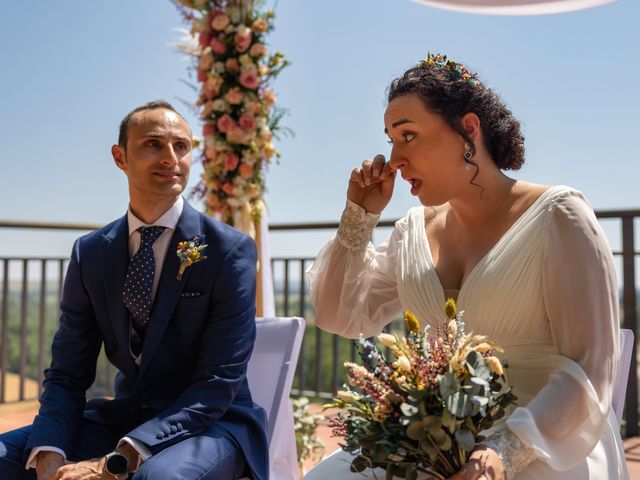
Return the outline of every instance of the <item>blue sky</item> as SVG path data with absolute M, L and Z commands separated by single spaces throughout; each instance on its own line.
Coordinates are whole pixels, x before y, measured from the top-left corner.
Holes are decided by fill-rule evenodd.
M 550 16 L 520 17 L 479 16 L 442 11 L 403 0 L 278 0 L 276 30 L 270 37 L 271 48 L 283 51 L 293 64 L 275 82 L 280 104 L 291 111 L 283 122 L 297 133 L 276 143 L 284 158 L 270 168 L 267 181 L 270 222 L 337 221 L 343 205 L 349 171 L 367 157 L 389 152 L 382 121 L 387 84 L 428 52 L 442 52 L 465 63 L 502 96 L 522 122 L 527 142 L 527 164 L 516 177 L 539 183 L 571 185 L 583 191 L 596 209 L 640 207 L 637 183 L 640 176 L 639 111 L 640 1 L 623 0 L 591 10 Z M 128 206 L 125 178 L 112 162 L 109 152 L 121 117 L 134 106 L 158 97 L 174 102 L 198 132 L 199 122 L 181 105 L 180 98 L 191 102 L 196 96 L 182 81 L 188 79 L 187 62 L 169 46 L 181 35 L 173 29 L 184 26 L 174 6 L 168 0 L 50 1 L 0 3 L 0 86 L 3 183 L 0 195 L 0 219 L 106 223 L 123 214 Z M 26 231 L 0 232 L 3 254 L 67 255 L 75 233 L 34 234 Z M 314 254 L 330 232 L 295 237 L 272 236 L 273 254 Z M 401 183 L 383 217 L 397 218 L 416 202 Z M 616 224 L 606 228 L 615 248 L 618 241 Z M 196 184 L 202 168 L 195 164 L 190 184 Z

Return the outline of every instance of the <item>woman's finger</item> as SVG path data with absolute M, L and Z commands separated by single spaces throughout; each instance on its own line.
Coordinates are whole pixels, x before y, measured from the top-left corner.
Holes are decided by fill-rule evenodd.
M 378 154 L 373 158 L 372 165 L 372 176 L 375 177 L 379 177 L 381 174 L 385 165 L 385 159 L 384 155 L 380 154 Z
M 364 180 L 363 171 L 362 167 L 358 167 L 354 169 L 353 168 L 349 181 L 350 183 L 354 183 L 359 185 L 359 186 L 363 188 L 365 187 Z

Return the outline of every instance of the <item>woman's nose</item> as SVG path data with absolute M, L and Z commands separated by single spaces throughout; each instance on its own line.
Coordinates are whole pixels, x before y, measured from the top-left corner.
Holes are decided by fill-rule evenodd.
M 392 150 L 390 156 L 390 160 L 389 162 L 390 166 L 393 170 L 397 170 L 401 168 L 406 165 L 406 159 L 401 155 L 397 152 L 395 148 L 392 148 Z

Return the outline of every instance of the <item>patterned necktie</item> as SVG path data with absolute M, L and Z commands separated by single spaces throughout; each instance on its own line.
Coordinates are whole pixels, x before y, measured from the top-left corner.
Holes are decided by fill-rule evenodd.
M 133 327 L 142 339 L 151 313 L 151 294 L 155 270 L 155 259 L 152 246 L 165 229 L 165 227 L 153 226 L 151 227 L 142 227 L 138 229 L 141 238 L 140 247 L 130 261 L 124 284 L 123 300 L 131 315 Z

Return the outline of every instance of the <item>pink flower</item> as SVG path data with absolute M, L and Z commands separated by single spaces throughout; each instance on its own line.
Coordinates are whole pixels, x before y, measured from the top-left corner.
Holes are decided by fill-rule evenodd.
M 197 75 L 197 77 L 198 81 L 202 83 L 203 82 L 206 80 L 206 72 L 202 70 L 198 70 Z
M 226 182 L 222 187 L 223 192 L 227 194 L 228 195 L 232 195 L 234 191 L 234 186 L 232 183 Z
M 226 52 L 226 45 L 218 38 L 212 38 L 210 42 L 210 45 L 213 52 L 218 55 L 224 55 Z
M 226 156 L 224 162 L 224 170 L 227 171 L 231 171 L 235 170 L 238 166 L 239 162 L 239 158 L 236 154 L 232 153 Z
M 239 119 L 238 124 L 239 122 L 239 125 L 243 130 L 248 131 L 255 129 L 256 125 L 255 117 L 252 115 L 247 114 L 243 114 Z
M 212 28 L 217 31 L 221 31 L 225 29 L 229 25 L 230 21 L 229 17 L 221 11 L 217 10 L 213 13 L 211 24 Z
M 206 137 L 214 134 L 215 132 L 215 127 L 213 124 L 209 123 L 205 123 L 203 127 L 203 136 Z
M 267 105 L 267 106 L 271 106 L 275 104 L 276 100 L 276 92 L 270 89 L 266 89 L 264 92 L 263 96 L 264 100 Z
M 251 178 L 253 175 L 253 166 L 250 165 L 246 163 L 244 163 L 239 166 L 239 173 L 242 178 L 247 179 Z
M 240 84 L 246 88 L 254 90 L 258 88 L 260 82 L 255 69 L 244 69 L 241 73 L 239 79 Z
M 236 126 L 236 127 L 226 132 L 228 141 L 233 143 L 242 144 L 246 143 L 247 139 L 247 135 L 242 128 Z
M 235 87 L 233 87 L 227 92 L 225 96 L 225 100 L 230 104 L 235 105 L 242 103 L 244 96 L 244 95 L 240 90 L 239 88 Z
M 218 95 L 221 82 L 220 77 L 213 76 L 208 78 L 205 82 L 203 87 L 205 95 L 209 98 L 211 98 Z
M 205 47 L 211 43 L 212 37 L 210 33 L 206 32 L 201 32 L 199 36 L 199 42 L 200 46 Z
M 257 44 L 252 45 L 249 52 L 251 56 L 258 57 L 262 57 L 266 55 L 267 51 L 265 45 L 260 43 L 255 43 Z
M 201 55 L 200 55 L 198 68 L 201 70 L 206 71 L 210 69 L 213 64 L 213 58 L 211 54 L 211 50 L 205 49 Z
M 236 128 L 236 122 L 227 114 L 226 114 L 219 118 L 217 122 L 217 126 L 218 130 L 224 133 L 228 133 L 232 129 Z
M 258 18 L 253 22 L 252 26 L 252 30 L 257 33 L 263 33 L 267 31 L 269 25 L 267 20 L 262 18 Z
M 246 27 L 239 27 L 235 36 L 234 37 L 234 42 L 236 46 L 236 50 L 241 53 L 245 52 L 250 46 L 252 41 L 252 33 L 250 29 Z
M 229 58 L 225 63 L 227 70 L 234 73 L 238 71 L 239 69 L 239 63 L 237 59 L 235 58 Z
M 260 139 L 266 142 L 270 142 L 272 139 L 272 135 L 271 131 L 269 127 L 265 125 L 265 126 L 261 128 L 260 133 Z

